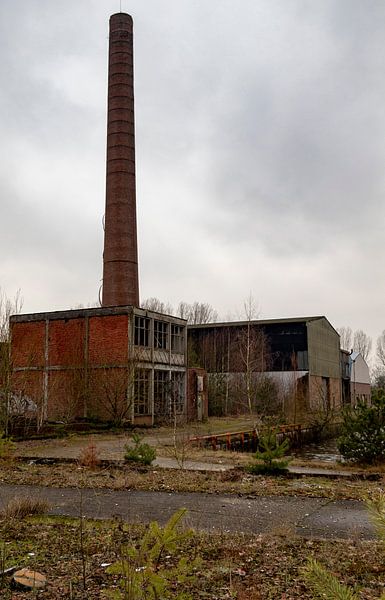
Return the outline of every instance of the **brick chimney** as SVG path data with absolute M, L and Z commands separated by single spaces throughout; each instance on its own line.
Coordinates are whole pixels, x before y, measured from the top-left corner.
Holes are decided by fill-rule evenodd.
M 105 225 L 103 263 L 103 283 L 102 306 L 139 305 L 138 261 L 137 244 L 135 165 L 134 87 L 133 82 L 133 23 L 131 15 L 118 13 L 110 16 L 108 91 L 106 190 Z

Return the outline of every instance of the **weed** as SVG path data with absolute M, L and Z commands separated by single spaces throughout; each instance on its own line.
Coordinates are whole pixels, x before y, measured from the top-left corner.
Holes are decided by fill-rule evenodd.
M 244 474 L 244 472 L 240 469 L 236 469 L 234 468 L 220 473 L 219 477 L 221 482 L 235 482 L 239 481 L 243 478 Z
M 6 562 L 7 557 L 6 552 L 6 546 L 4 542 L 1 542 L 0 555 L 0 589 L 3 588 L 5 580 Z
M 26 497 L 15 497 L 8 501 L 3 510 L 3 517 L 7 519 L 23 519 L 26 517 L 36 515 L 41 515 L 47 512 L 50 508 L 50 504 L 44 499 L 24 496 Z
M 96 446 L 92 441 L 87 446 L 80 451 L 78 462 L 79 462 L 79 465 L 84 466 L 91 469 L 96 469 L 100 464 L 99 452 Z
M 156 451 L 153 447 L 146 443 L 142 443 L 142 436 L 136 433 L 132 434 L 132 439 L 134 443 L 134 447 L 130 446 L 127 443 L 125 446 L 125 453 L 124 457 L 126 461 L 129 461 L 137 463 L 146 465 L 150 465 L 155 460 L 156 456 Z
M 4 437 L 3 434 L 0 438 L 0 459 L 4 460 L 8 460 L 12 458 L 14 454 L 16 448 L 16 444 L 14 443 L 10 437 Z

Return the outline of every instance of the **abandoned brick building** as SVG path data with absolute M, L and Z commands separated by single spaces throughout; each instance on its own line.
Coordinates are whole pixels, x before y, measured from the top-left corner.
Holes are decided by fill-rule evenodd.
M 149 425 L 167 418 L 171 410 L 179 414 L 185 412 L 185 393 L 187 364 L 186 353 L 186 321 L 132 307 L 106 307 L 15 316 L 11 318 L 14 385 L 23 394 L 33 399 L 43 419 L 68 421 L 78 418 L 93 418 L 120 423 L 126 421 Z

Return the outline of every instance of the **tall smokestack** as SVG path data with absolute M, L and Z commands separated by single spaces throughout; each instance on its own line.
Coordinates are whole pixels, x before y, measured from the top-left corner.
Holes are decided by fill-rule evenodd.
M 103 260 L 103 283 L 102 306 L 139 305 L 136 209 L 135 164 L 134 88 L 133 83 L 133 23 L 131 15 L 118 13 L 110 16 L 108 91 L 107 148 L 106 193 L 104 249 Z

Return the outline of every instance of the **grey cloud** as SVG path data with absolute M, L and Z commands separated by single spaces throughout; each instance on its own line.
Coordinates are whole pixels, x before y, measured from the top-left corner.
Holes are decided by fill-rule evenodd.
M 143 294 L 173 301 L 202 299 L 216 305 L 223 314 L 234 309 L 253 288 L 263 297 L 265 315 L 322 312 L 355 328 L 384 329 L 378 306 L 362 323 L 362 310 L 385 291 L 380 279 L 384 214 L 384 137 L 385 53 L 383 31 L 385 6 L 381 0 L 275 0 L 244 0 L 236 5 L 228 0 L 123 0 L 122 7 L 134 15 L 139 240 L 140 268 Z M 100 222 L 104 207 L 105 122 L 108 16 L 118 9 L 116 0 L 65 0 L 4 0 L 0 5 L 0 73 L 3 83 L 0 93 L 1 162 L 0 169 L 0 255 L 0 284 L 23 287 L 27 310 L 85 303 L 97 297 L 102 261 L 102 230 Z

